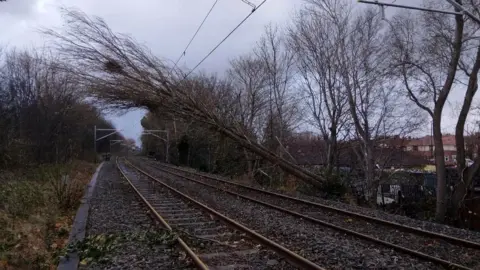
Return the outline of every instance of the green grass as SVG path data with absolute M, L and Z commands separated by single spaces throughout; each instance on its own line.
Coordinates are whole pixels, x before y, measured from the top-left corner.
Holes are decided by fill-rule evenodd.
M 12 172 L 2 172 L 0 176 L 0 234 L 0 269 L 55 269 L 59 251 L 66 245 L 70 229 L 76 210 L 83 195 L 84 189 L 95 169 L 95 165 L 83 162 L 74 162 L 69 164 L 59 165 L 45 165 Z

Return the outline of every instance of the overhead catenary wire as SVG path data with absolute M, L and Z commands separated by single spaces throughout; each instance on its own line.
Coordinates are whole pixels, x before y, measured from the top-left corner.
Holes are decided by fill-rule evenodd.
M 183 51 L 178 58 L 174 64 L 174 65 L 170 71 L 170 73 L 175 69 L 178 63 L 181 59 L 184 55 L 185 56 L 187 50 L 199 32 L 205 22 L 216 5 L 219 0 L 215 0 L 215 1 L 206 15 L 201 23 L 198 27 L 196 31 L 188 43 Z
M 191 70 L 184 76 L 184 80 L 185 79 L 199 66 L 215 51 L 218 47 L 236 31 L 250 16 L 264 4 L 267 0 L 265 0 L 262 2 L 247 15 L 233 30 L 226 35 L 226 37 L 221 40 L 205 57 Z

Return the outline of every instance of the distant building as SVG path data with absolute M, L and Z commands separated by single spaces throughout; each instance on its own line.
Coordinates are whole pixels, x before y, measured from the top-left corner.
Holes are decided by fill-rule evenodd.
M 404 150 L 418 156 L 421 156 L 430 160 L 434 160 L 435 149 L 433 140 L 433 136 L 423 136 L 425 137 L 410 139 L 404 148 Z M 456 136 L 449 134 L 442 136 L 442 140 L 444 149 L 444 158 L 446 166 L 452 166 L 456 165 L 457 161 L 457 151 L 455 137 Z M 466 144 L 466 148 L 470 148 L 473 146 Z M 476 157 L 475 152 L 472 157 Z M 469 139 L 465 137 L 466 141 Z
M 377 167 L 386 168 L 421 168 L 432 167 L 434 164 L 434 154 L 435 149 L 432 136 L 426 136 L 418 138 L 393 136 L 389 137 L 382 137 L 376 139 L 375 155 Z M 326 144 L 321 137 L 317 136 L 310 132 L 305 132 L 296 134 L 287 140 L 285 145 L 288 151 L 295 160 L 300 165 L 311 167 L 321 167 L 326 164 L 327 156 L 327 151 Z M 355 140 L 338 142 L 338 158 L 337 163 L 341 166 L 349 167 L 353 168 L 359 165 L 360 142 Z M 444 156 L 445 164 L 449 167 L 455 166 L 457 162 L 457 153 L 455 135 L 447 134 L 442 137 L 444 152 Z M 476 158 L 480 150 L 480 134 L 465 137 L 467 164 L 471 165 L 472 159 Z
M 377 139 L 377 146 L 374 150 L 375 161 L 377 168 L 393 169 L 402 168 L 421 168 L 431 163 L 423 157 L 412 154 L 402 150 L 402 146 L 406 144 L 406 138 L 396 137 Z M 327 163 L 327 145 L 320 137 L 304 134 L 298 136 L 294 136 L 288 139 L 285 144 L 286 148 L 291 156 L 297 164 L 305 167 L 316 168 L 324 167 Z M 362 167 L 360 142 L 355 140 L 338 142 L 337 159 L 335 162 L 338 166 L 345 168 L 358 169 Z

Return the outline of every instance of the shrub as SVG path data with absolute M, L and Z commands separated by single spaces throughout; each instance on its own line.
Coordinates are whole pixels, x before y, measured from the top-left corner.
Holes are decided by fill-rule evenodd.
M 0 269 L 54 269 L 57 263 L 55 259 L 60 251 L 67 243 L 72 214 L 79 203 L 85 186 L 91 177 L 96 165 L 84 162 L 75 162 L 61 165 L 44 164 L 40 166 L 32 166 L 16 171 L 0 173 Z
M 66 211 L 76 207 L 83 195 L 84 189 L 84 185 L 80 182 L 73 179 L 68 175 L 64 175 L 59 178 L 53 178 L 48 182 L 53 190 L 53 194 L 59 209 Z
M 41 171 L 42 178 L 44 179 L 51 190 L 54 202 L 60 210 L 65 211 L 75 208 L 78 204 L 84 193 L 85 184 L 73 175 L 74 167 L 73 163 L 66 165 L 53 165 L 44 167 Z
M 343 182 L 338 179 L 328 179 L 327 181 L 323 182 L 321 186 L 321 190 L 325 195 L 325 197 L 329 198 L 333 198 L 338 199 L 336 198 L 341 198 L 346 194 L 347 190 L 347 188 Z
M 348 192 L 348 188 L 345 182 L 341 176 L 335 175 L 331 175 L 325 181 L 320 183 L 318 187 L 308 184 L 304 182 L 298 182 L 297 191 L 310 196 L 321 196 L 327 199 L 343 199 Z
M 29 216 L 34 209 L 45 204 L 45 199 L 43 194 L 41 191 L 41 186 L 39 183 L 32 181 L 18 180 L 16 181 L 10 181 L 3 183 L 0 192 L 0 207 L 4 209 L 7 213 L 15 217 L 20 217 L 24 218 Z

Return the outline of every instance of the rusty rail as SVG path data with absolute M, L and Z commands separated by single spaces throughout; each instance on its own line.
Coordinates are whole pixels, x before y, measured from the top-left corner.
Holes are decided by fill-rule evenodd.
M 118 156 L 116 162 L 117 167 L 122 175 L 127 181 L 137 195 L 141 200 L 149 209 L 156 219 L 158 219 L 162 225 L 170 231 L 172 231 L 171 227 L 163 218 L 153 207 L 148 201 L 138 190 L 128 178 L 120 167 L 118 163 Z M 207 270 L 209 269 L 193 251 L 180 237 L 177 237 L 177 242 L 181 247 L 188 255 L 192 260 L 198 269 Z
M 281 255 L 293 264 L 303 269 L 308 269 L 325 270 L 325 269 L 290 250 L 275 242 L 252 230 L 248 228 L 234 220 L 229 218 L 206 205 L 202 203 L 195 200 L 189 196 L 166 184 L 156 178 L 143 170 L 134 165 L 126 159 L 126 161 L 129 165 L 148 177 L 153 180 L 165 187 L 174 193 L 185 199 L 193 204 L 215 216 L 220 220 L 226 223 L 230 226 L 249 235 L 251 239 L 264 245 L 268 247 L 277 253 Z
M 184 175 L 179 174 L 160 167 L 155 166 L 153 167 L 168 173 L 208 187 L 216 189 L 221 191 L 271 208 L 309 221 L 327 227 L 373 242 L 416 257 L 441 265 L 449 269 L 455 269 L 470 270 L 471 268 L 444 260 L 433 256 L 394 244 L 360 233 L 308 216 L 268 203 L 228 190 L 212 185 L 203 182 Z M 338 212 L 381 224 L 386 225 L 407 231 L 440 239 L 452 242 L 456 244 L 471 248 L 480 249 L 480 244 L 473 242 L 445 235 L 427 231 L 372 217 L 325 205 L 277 193 L 254 188 L 245 185 L 239 184 L 198 173 L 178 168 L 174 169 L 229 184 L 260 192 L 311 205 L 316 206 L 332 211 Z
M 270 191 L 263 190 L 246 185 L 236 183 L 197 172 L 193 172 L 179 168 L 175 168 L 168 166 L 170 168 L 193 174 L 213 180 L 247 189 L 265 194 L 274 196 L 302 203 L 307 205 L 314 206 L 333 212 L 344 214 L 353 217 L 362 219 L 371 222 L 392 227 L 404 231 L 439 239 L 464 247 L 480 250 L 480 243 L 470 241 L 446 235 L 425 230 L 404 225 L 395 222 L 389 221 L 366 215 L 349 211 L 331 206 L 294 197 Z M 155 168 L 161 169 L 167 171 L 163 169 L 155 166 Z

